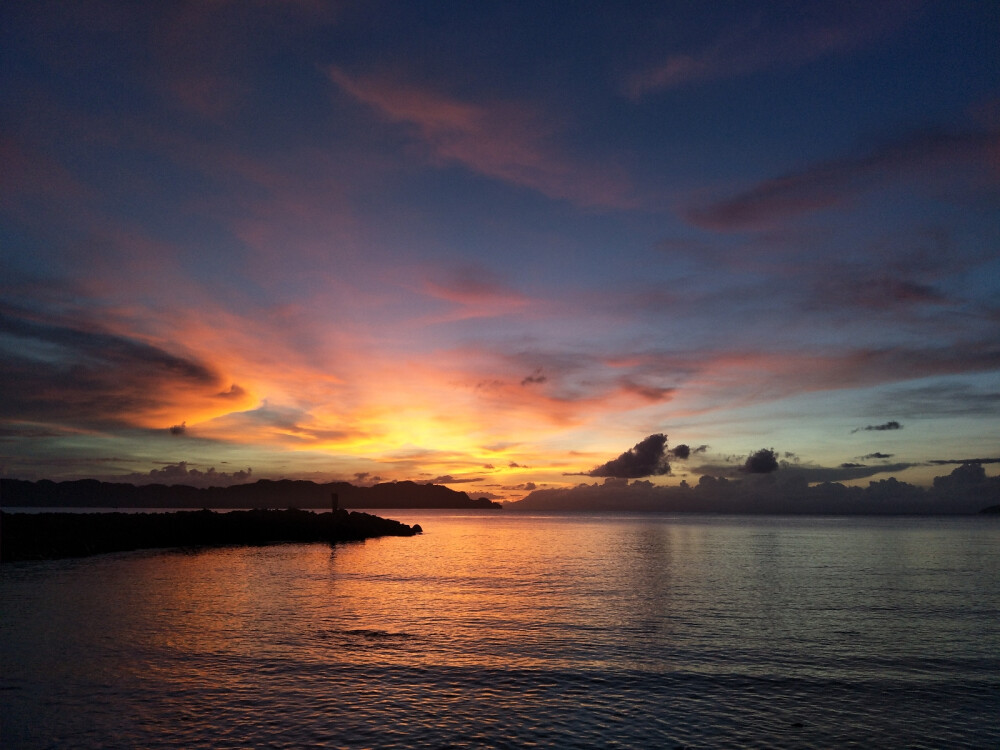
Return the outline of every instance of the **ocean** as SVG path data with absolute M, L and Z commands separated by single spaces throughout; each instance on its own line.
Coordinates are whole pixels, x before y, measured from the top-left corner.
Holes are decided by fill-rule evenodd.
M 155 550 L 0 566 L 0 747 L 15 748 L 660 748 L 1000 747 L 1000 518 L 793 517 L 409 511 L 377 513 L 423 527 L 424 535 L 338 545 L 319 544 L 191 550 Z

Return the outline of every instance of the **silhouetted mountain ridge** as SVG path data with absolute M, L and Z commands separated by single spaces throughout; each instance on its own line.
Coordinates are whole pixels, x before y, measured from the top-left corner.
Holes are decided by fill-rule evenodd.
M 409 508 L 484 509 L 501 507 L 485 498 L 471 499 L 466 492 L 459 492 L 442 485 L 422 484 L 410 481 L 383 483 L 368 487 L 355 486 L 347 482 L 317 483 L 304 480 L 261 480 L 248 484 L 203 488 L 181 485 L 111 483 L 88 479 L 60 482 L 45 480 L 35 482 L 5 478 L 0 480 L 0 503 L 6 507 L 42 507 L 199 508 L 331 508 L 331 495 L 337 494 L 340 508 Z

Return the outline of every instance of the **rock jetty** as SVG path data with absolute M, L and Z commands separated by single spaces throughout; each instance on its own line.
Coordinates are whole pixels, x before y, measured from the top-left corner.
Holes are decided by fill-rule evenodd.
M 281 542 L 335 542 L 357 541 L 384 536 L 412 536 L 422 531 L 419 525 L 410 526 L 400 522 L 364 513 L 337 510 L 333 512 L 317 513 L 294 509 L 282 510 L 257 509 L 219 513 L 207 510 L 160 513 L 0 513 L 0 561 L 53 559 L 152 548 L 197 547 L 237 545 L 262 545 Z

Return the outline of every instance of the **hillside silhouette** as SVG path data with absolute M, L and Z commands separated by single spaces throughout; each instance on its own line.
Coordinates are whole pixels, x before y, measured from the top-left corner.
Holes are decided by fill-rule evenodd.
M 259 480 L 253 483 L 203 488 L 181 485 L 112 483 L 89 479 L 60 482 L 45 480 L 35 482 L 5 478 L 0 480 L 0 502 L 4 507 L 99 508 L 212 508 L 216 509 L 285 508 L 330 509 L 332 494 L 337 496 L 340 508 L 459 509 L 500 509 L 500 505 L 485 498 L 471 499 L 466 492 L 458 492 L 442 485 L 420 484 L 410 481 L 383 483 L 368 487 L 356 486 L 346 482 L 318 483 L 302 480 Z

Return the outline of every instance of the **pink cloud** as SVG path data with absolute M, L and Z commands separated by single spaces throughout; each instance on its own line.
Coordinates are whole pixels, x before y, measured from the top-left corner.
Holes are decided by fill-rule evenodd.
M 532 305 L 531 299 L 503 283 L 496 275 L 484 268 L 469 267 L 443 276 L 425 279 L 419 291 L 434 299 L 451 303 L 455 308 L 444 317 L 448 320 L 493 317 L 515 313 L 526 313 Z
M 637 203 L 627 179 L 616 169 L 579 164 L 560 154 L 552 142 L 556 134 L 552 123 L 544 115 L 522 104 L 507 102 L 474 103 L 462 101 L 433 91 L 375 76 L 353 77 L 333 66 L 328 72 L 332 81 L 350 96 L 376 110 L 388 121 L 411 125 L 436 159 L 445 162 L 457 162 L 478 173 L 537 191 L 552 198 L 567 200 L 586 207 L 609 208 L 635 208 Z

